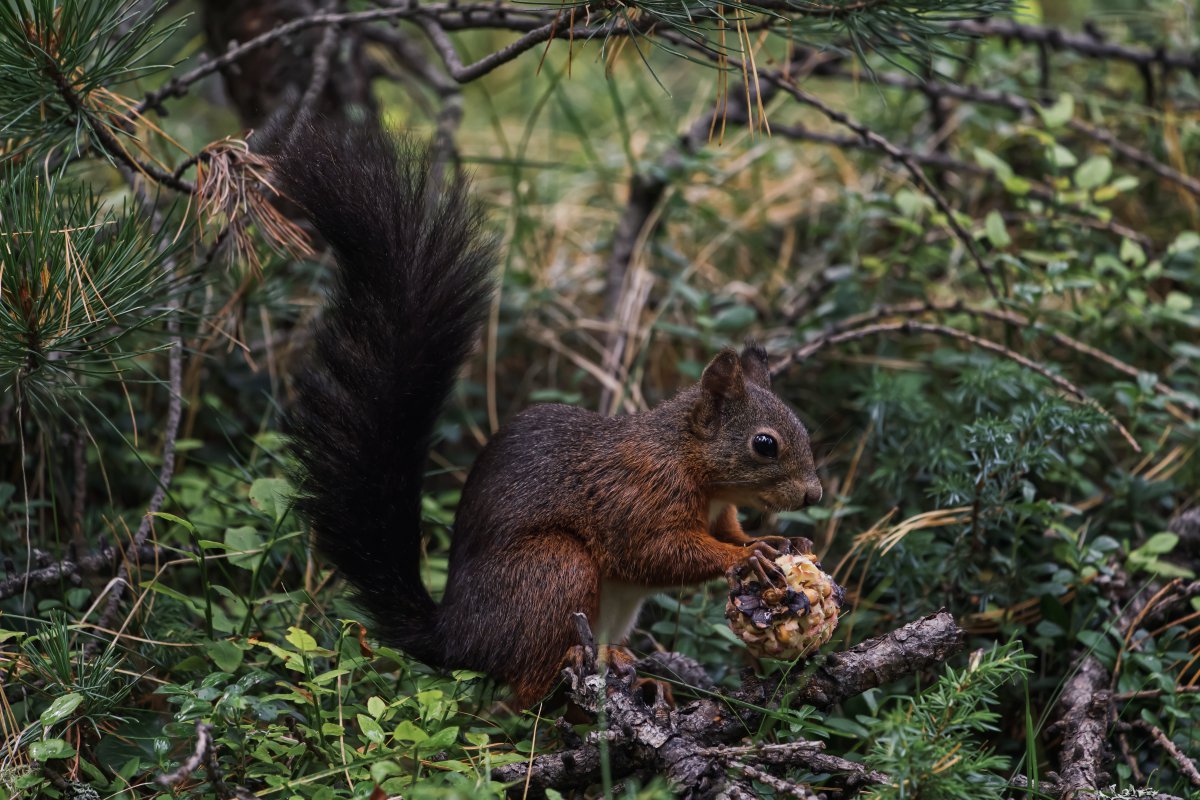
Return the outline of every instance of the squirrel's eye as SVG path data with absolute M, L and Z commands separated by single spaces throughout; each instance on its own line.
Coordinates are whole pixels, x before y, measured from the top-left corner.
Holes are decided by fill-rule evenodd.
M 755 435 L 752 441 L 752 446 L 755 452 L 759 455 L 766 458 L 776 458 L 778 454 L 778 445 L 776 439 L 770 435 L 764 433 L 760 433 Z

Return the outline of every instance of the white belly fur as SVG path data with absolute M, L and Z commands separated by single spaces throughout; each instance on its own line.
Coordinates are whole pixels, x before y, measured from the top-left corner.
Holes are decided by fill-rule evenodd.
M 600 592 L 599 617 L 597 621 L 595 634 L 598 644 L 620 645 L 624 642 L 635 623 L 643 603 L 649 597 L 657 593 L 655 588 L 606 579 L 601 581 Z

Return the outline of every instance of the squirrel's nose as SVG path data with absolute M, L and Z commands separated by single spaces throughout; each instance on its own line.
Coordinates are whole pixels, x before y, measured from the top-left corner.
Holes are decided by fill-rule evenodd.
M 823 494 L 823 490 L 819 481 L 815 480 L 808 485 L 805 498 L 807 505 L 811 506 L 817 504 L 822 498 Z

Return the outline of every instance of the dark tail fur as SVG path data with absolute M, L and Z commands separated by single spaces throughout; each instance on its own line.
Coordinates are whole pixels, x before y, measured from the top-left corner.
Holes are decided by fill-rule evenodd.
M 336 255 L 338 269 L 323 317 L 317 325 L 314 352 L 296 376 L 297 399 L 286 420 L 292 448 L 302 467 L 296 506 L 311 522 L 317 547 L 349 580 L 383 640 L 434 666 L 442 661 L 442 648 L 434 635 L 437 606 L 421 581 L 420 491 L 431 431 L 475 338 L 490 297 L 494 249 L 462 178 L 431 187 L 428 152 L 373 130 L 298 127 L 274 161 L 282 189 L 303 208 Z

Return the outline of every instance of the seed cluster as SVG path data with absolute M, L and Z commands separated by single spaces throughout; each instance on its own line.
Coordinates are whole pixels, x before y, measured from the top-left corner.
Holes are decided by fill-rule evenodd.
M 726 616 L 732 630 L 744 641 L 754 656 L 786 660 L 802 658 L 814 653 L 831 638 L 838 621 L 838 612 L 843 602 L 844 592 L 821 568 L 813 553 L 786 553 L 773 561 L 783 572 L 786 588 L 767 584 L 753 570 L 735 570 L 729 577 L 731 588 L 726 607 Z

